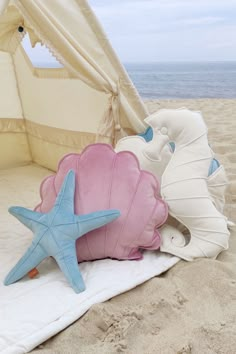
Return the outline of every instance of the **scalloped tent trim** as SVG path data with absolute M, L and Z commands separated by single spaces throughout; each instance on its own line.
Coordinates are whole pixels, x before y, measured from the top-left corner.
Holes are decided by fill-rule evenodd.
M 17 164 L 22 165 L 32 161 L 50 169 L 55 170 L 57 163 L 62 156 L 70 151 L 79 152 L 89 143 L 97 141 L 114 144 L 120 137 L 144 131 L 145 127 L 144 119 L 148 113 L 134 86 L 116 55 L 95 16 L 85 0 L 73 0 L 68 8 L 63 0 L 47 1 L 39 0 L 26 3 L 24 0 L 3 1 L 0 8 L 0 75 L 1 79 L 0 88 L 3 93 L 3 98 L 0 105 L 0 121 L 21 118 L 25 125 L 26 131 L 21 137 L 19 143 L 22 147 L 15 158 L 0 159 L 0 168 L 8 162 L 9 166 Z M 39 42 L 45 45 L 56 58 L 64 67 L 60 69 L 40 69 L 34 68 L 23 49 L 20 43 L 26 32 L 29 36 L 33 47 Z M 8 146 L 18 140 L 13 131 L 9 129 Z M 57 138 L 57 143 L 48 138 L 52 129 Z M 11 105 L 19 107 L 14 113 L 10 108 Z M 6 83 L 9 76 L 13 77 L 11 83 Z M 74 136 L 68 146 L 69 135 Z M 34 133 L 27 126 L 34 126 Z M 75 132 L 77 136 L 75 145 Z M 9 125 L 7 121 L 5 128 Z

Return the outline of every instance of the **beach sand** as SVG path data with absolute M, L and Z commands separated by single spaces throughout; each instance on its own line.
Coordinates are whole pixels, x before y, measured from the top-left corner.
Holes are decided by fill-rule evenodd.
M 95 305 L 80 319 L 68 328 L 36 349 L 31 353 L 50 354 L 84 354 L 89 353 L 110 354 L 114 353 L 145 354 L 236 354 L 236 227 L 231 234 L 229 250 L 222 252 L 216 260 L 206 259 L 198 259 L 193 262 L 181 261 L 166 273 L 154 278 L 132 290 L 116 297 L 104 303 Z M 209 129 L 209 141 L 219 160 L 225 166 L 230 183 L 226 197 L 226 213 L 230 220 L 236 221 L 236 100 L 218 99 L 200 99 L 196 100 L 150 100 L 145 102 L 151 112 L 164 108 L 176 108 L 185 107 L 202 112 L 204 118 Z

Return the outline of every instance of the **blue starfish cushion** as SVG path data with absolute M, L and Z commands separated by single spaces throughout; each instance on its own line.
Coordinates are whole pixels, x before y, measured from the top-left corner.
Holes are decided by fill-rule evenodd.
M 107 210 L 95 212 L 88 214 L 79 216 L 74 214 L 74 204 L 75 176 L 74 171 L 70 170 L 65 178 L 63 184 L 57 197 L 53 208 L 47 213 L 41 213 L 33 211 L 20 207 L 11 207 L 8 211 L 12 214 L 34 233 L 33 241 L 27 251 L 5 278 L 4 283 L 6 285 L 12 284 L 20 279 L 39 264 L 44 259 L 49 256 L 54 257 L 60 268 L 76 293 L 85 290 L 84 282 L 80 272 L 77 260 L 75 245 L 76 240 L 88 232 L 107 224 L 120 216 L 119 210 Z

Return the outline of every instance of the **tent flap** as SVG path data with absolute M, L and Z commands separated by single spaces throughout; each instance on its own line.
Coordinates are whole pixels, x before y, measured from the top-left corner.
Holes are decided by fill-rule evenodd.
M 14 60 L 13 64 L 16 77 L 23 114 L 22 118 L 38 126 L 39 131 L 42 126 L 45 133 L 48 128 L 55 129 L 55 133 L 65 129 L 69 138 L 76 131 L 78 142 L 67 145 L 62 143 L 58 146 L 47 138 L 49 134 L 34 136 L 28 131 L 31 147 L 34 162 L 42 162 L 44 166 L 54 169 L 56 164 L 57 156 L 54 161 L 47 161 L 48 154 L 39 156 L 40 152 L 49 148 L 53 150 L 52 143 L 61 154 L 83 148 L 91 139 L 84 138 L 89 134 L 93 134 L 93 140 L 114 143 L 123 136 L 143 131 L 145 127 L 143 120 L 148 113 L 136 90 L 116 55 L 95 16 L 85 0 L 71 0 L 67 2 L 63 0 L 46 1 L 42 0 L 31 1 L 19 0 L 10 0 L 8 8 L 6 0 L 1 8 L 0 23 L 0 49 L 12 54 Z M 47 75 L 46 69 L 34 70 L 22 48 L 21 43 L 22 38 L 27 31 L 33 47 L 38 41 L 47 46 L 51 52 L 64 66 L 62 74 L 57 71 L 55 75 Z M 7 78 L 7 74 L 1 73 L 3 77 Z M 34 158 L 36 150 L 38 158 Z
M 86 1 L 82 1 L 70 0 L 70 6 L 65 6 L 65 2 L 61 0 L 54 2 L 46 2 L 42 0 L 32 1 L 27 3 L 23 0 L 16 0 L 16 5 L 42 42 L 50 48 L 58 59 L 69 69 L 76 78 L 78 78 L 94 89 L 107 93 L 112 97 L 111 101 L 111 105 L 108 109 L 108 114 L 113 122 L 110 126 L 114 129 L 109 131 L 110 136 L 116 135 L 118 130 L 120 133 L 122 129 L 116 130 L 114 128 L 120 125 L 120 118 L 117 114 L 118 105 L 121 101 L 118 96 L 120 91 L 118 81 L 126 75 L 120 66 L 119 70 L 112 65 L 112 57 L 114 57 L 114 62 L 117 63 L 117 59 L 114 53 L 107 44 L 108 42 L 100 27 L 99 28 L 95 18 Z M 144 125 L 141 120 L 148 114 L 146 110 L 134 89 L 131 86 L 126 100 L 122 100 L 123 109 L 125 114 L 130 105 L 133 106 L 130 112 L 134 116 L 130 118 L 126 113 L 126 119 L 134 130 L 139 132 L 144 129 Z M 95 31 L 98 29 L 100 41 Z M 124 80 L 129 81 L 127 75 Z M 100 131 L 104 132 L 103 126 Z M 129 103 L 129 94 L 131 99 Z M 90 20 L 88 23 L 88 16 Z

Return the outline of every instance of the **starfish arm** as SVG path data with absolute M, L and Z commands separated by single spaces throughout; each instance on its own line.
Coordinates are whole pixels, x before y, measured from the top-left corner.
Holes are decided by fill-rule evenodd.
M 46 252 L 43 250 L 41 246 L 37 245 L 36 247 L 32 245 L 31 245 L 26 252 L 8 274 L 5 279 L 4 282 L 5 285 L 9 285 L 17 281 L 27 274 L 27 273 L 38 265 L 42 260 L 48 256 Z
M 21 207 L 15 206 L 9 208 L 9 213 L 13 215 L 14 216 L 28 228 L 33 231 L 34 231 L 34 226 L 39 222 L 40 218 L 42 218 L 44 214 L 34 211 Z
M 85 290 L 85 285 L 82 276 L 80 272 L 76 254 L 76 251 L 74 242 L 71 242 L 70 245 L 65 248 L 59 253 L 55 256 L 55 258 L 61 270 L 64 274 L 67 280 L 77 294 Z
M 63 209 L 64 212 L 72 213 L 73 215 L 74 211 L 74 202 L 75 182 L 75 172 L 71 169 L 67 174 L 62 185 L 59 193 L 56 199 L 53 209 Z
M 75 239 L 76 239 L 85 234 L 93 230 L 101 227 L 111 222 L 120 216 L 120 211 L 115 209 L 110 209 L 112 210 L 106 210 L 95 212 L 88 214 L 84 215 L 76 216 L 79 233 L 77 236 L 75 234 Z

